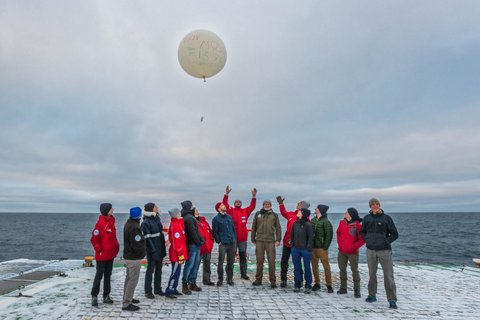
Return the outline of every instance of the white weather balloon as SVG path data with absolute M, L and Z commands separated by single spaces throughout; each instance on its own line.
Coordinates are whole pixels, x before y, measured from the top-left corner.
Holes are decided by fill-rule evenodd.
M 222 40 L 213 32 L 206 30 L 195 30 L 186 35 L 182 40 L 178 49 L 178 59 L 181 66 L 185 72 L 194 77 L 200 78 L 204 79 L 215 75 L 222 70 L 225 65 L 227 56 L 225 46 Z

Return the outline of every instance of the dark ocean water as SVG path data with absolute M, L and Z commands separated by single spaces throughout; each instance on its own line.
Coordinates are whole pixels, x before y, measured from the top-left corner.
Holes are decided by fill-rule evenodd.
M 476 228 L 480 223 L 480 213 L 388 213 L 394 220 L 400 235 L 399 239 L 393 243 L 394 262 L 409 262 L 443 264 L 460 265 L 474 265 L 471 258 L 480 258 L 480 236 Z M 98 213 L 78 213 L 70 214 L 48 213 L 0 213 L 2 221 L 0 236 L 0 262 L 8 260 L 23 258 L 44 260 L 65 258 L 74 259 L 82 259 L 87 255 L 91 255 L 93 251 L 90 241 L 91 232 L 98 218 Z M 127 218 L 127 214 L 116 214 L 117 236 L 123 249 L 123 224 Z M 332 262 L 336 262 L 337 247 L 335 234 L 329 251 Z M 339 221 L 343 218 L 343 214 L 331 213 L 329 217 L 336 231 Z M 161 218 L 166 227 L 169 223 L 169 215 L 161 213 Z M 248 248 L 250 257 L 254 257 L 254 247 L 250 242 Z M 360 253 L 360 261 L 365 263 L 365 252 L 364 246 Z M 280 216 L 283 232 L 287 220 Z M 215 214 L 205 214 L 209 222 Z M 280 257 L 281 249 L 277 249 L 277 256 Z

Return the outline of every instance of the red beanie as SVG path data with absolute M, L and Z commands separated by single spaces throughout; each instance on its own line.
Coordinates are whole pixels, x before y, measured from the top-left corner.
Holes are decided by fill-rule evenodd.
M 219 208 L 222 203 L 223 202 L 218 202 L 215 206 L 216 213 L 217 212 L 219 212 Z

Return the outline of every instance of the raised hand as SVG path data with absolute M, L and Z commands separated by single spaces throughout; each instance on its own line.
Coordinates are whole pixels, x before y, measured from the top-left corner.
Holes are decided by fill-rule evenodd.
M 279 205 L 282 205 L 284 202 L 285 198 L 283 198 L 283 197 L 279 195 L 279 196 L 276 197 L 276 199 Z
M 229 185 L 228 186 L 227 184 L 226 189 L 225 191 L 227 195 L 232 191 L 232 187 L 231 189 Z
M 255 198 L 256 198 L 257 193 L 257 189 L 255 188 L 253 188 L 251 192 L 252 192 L 252 197 Z

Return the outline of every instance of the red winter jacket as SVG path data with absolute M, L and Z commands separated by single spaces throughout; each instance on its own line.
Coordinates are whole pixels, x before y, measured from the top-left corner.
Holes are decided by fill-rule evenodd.
M 353 223 L 348 224 L 346 220 L 342 219 L 340 222 L 336 232 L 337 234 L 337 238 L 338 248 L 341 253 L 346 254 L 357 254 L 359 248 L 365 244 L 360 234 L 361 224 L 358 220 Z
M 223 203 L 227 209 L 227 213 L 232 217 L 236 234 L 237 240 L 238 243 L 247 241 L 248 237 L 247 222 L 250 215 L 256 207 L 256 198 L 252 198 L 249 206 L 245 208 L 239 208 L 231 207 L 228 203 L 228 195 L 225 194 L 223 198 Z
M 92 233 L 91 242 L 95 251 L 95 260 L 100 261 L 104 261 L 113 260 L 117 255 L 119 251 L 119 245 L 116 234 L 115 221 L 115 216 L 106 216 L 100 215 L 98 220 Z
M 283 245 L 290 248 L 292 247 L 291 238 L 291 233 L 294 222 L 297 220 L 296 211 L 288 212 L 285 207 L 284 204 L 280 204 L 282 205 L 279 205 L 280 213 L 281 213 L 283 217 L 287 219 L 287 226 L 286 231 L 284 235 L 283 241 Z
M 168 231 L 168 235 L 170 244 L 169 251 L 169 258 L 171 262 L 177 262 L 183 258 L 186 262 L 188 259 L 188 253 L 186 241 L 185 228 L 184 222 L 183 218 L 171 218 L 170 226 Z
M 212 252 L 214 241 L 213 233 L 211 227 L 203 216 L 199 216 L 200 220 L 198 224 L 199 230 L 202 236 L 205 240 L 205 244 L 201 245 L 200 249 L 200 253 L 201 255 Z

